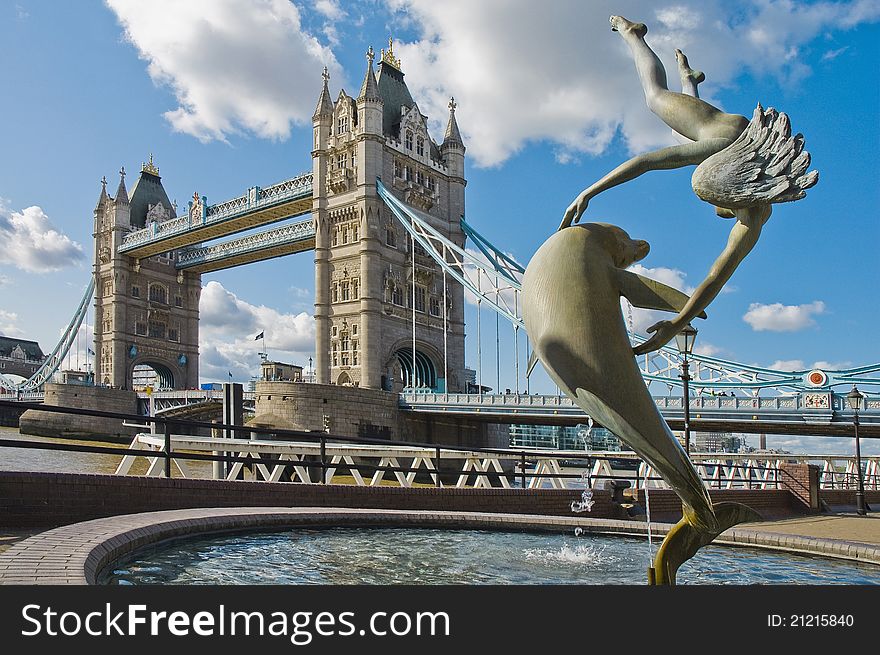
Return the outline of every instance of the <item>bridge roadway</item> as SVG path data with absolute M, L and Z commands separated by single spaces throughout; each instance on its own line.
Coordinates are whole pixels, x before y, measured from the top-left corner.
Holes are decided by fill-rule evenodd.
M 814 408 L 816 394 L 804 393 L 794 396 L 752 397 L 726 396 L 694 396 L 690 398 L 691 429 L 700 432 L 731 432 L 753 434 L 781 434 L 811 436 L 853 437 L 853 412 L 846 407 L 845 395 L 825 391 L 829 407 Z M 405 411 L 463 417 L 482 422 L 503 424 L 572 425 L 587 423 L 588 416 L 567 397 L 554 395 L 401 393 L 400 408 Z M 161 412 L 182 406 L 222 400 L 222 391 L 206 390 L 180 390 L 176 391 L 155 391 L 149 396 L 143 392 L 138 393 L 141 403 L 152 403 L 152 412 Z M 867 438 L 880 438 L 880 397 L 867 397 L 865 409 L 859 413 L 859 436 Z M 655 402 L 672 429 L 679 430 L 683 428 L 682 398 L 674 396 L 654 396 Z M 0 400 L 42 401 L 42 394 L 26 393 L 18 397 L 13 394 L 0 394 Z M 245 392 L 244 401 L 249 405 L 257 400 L 255 392 Z
M 205 196 L 192 205 L 185 215 L 159 223 L 153 223 L 142 229 L 126 234 L 118 251 L 133 258 L 145 258 L 173 250 L 194 246 L 201 243 L 311 212 L 312 205 L 312 173 L 307 173 L 265 188 L 252 187 L 243 195 L 219 204 L 208 206 Z

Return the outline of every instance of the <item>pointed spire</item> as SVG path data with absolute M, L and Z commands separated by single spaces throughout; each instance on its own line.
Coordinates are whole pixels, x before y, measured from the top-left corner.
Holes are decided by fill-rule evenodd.
M 98 202 L 97 201 L 96 209 L 101 208 L 108 200 L 107 187 L 107 183 L 106 176 L 103 176 L 101 182 L 102 187 Z
M 115 199 L 116 203 L 129 203 L 129 199 L 125 185 L 124 179 L 125 177 L 125 170 L 123 165 L 120 171 L 120 180 Z
M 443 145 L 454 143 L 456 143 L 462 146 L 464 145 L 457 123 L 455 116 L 455 112 L 457 105 L 453 96 L 448 105 L 450 114 L 444 137 Z
M 368 67 L 359 93 L 358 100 L 362 100 L 366 99 L 373 100 L 379 100 L 380 98 L 378 87 L 373 71 L 373 62 L 375 54 L 371 45 L 366 54 L 368 61 Z
M 322 73 L 323 81 L 323 88 L 314 114 L 313 119 L 323 116 L 332 116 L 333 112 L 333 103 L 331 99 L 328 85 L 330 77 L 327 67 L 325 66 Z

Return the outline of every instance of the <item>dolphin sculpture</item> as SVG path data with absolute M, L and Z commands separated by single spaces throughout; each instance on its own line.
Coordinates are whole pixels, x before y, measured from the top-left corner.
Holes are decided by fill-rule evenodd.
M 723 531 L 740 522 L 762 520 L 754 510 L 738 503 L 714 504 L 687 455 L 656 408 L 638 368 L 621 311 L 620 296 L 626 297 L 634 306 L 678 313 L 688 300 L 688 296 L 668 286 L 624 269 L 648 255 L 649 243 L 633 239 L 620 227 L 601 223 L 585 223 L 555 232 L 536 252 L 523 275 L 523 319 L 534 348 L 532 367 L 538 358 L 561 390 L 589 415 L 618 436 L 648 462 L 679 495 L 683 505 L 683 518 L 668 534 L 655 559 L 656 583 L 673 585 L 678 567 Z

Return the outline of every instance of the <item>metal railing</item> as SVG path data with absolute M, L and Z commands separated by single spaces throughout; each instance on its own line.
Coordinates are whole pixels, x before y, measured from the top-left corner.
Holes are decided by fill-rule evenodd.
M 281 481 L 285 474 L 291 481 L 314 482 L 309 469 L 319 469 L 318 482 L 328 484 L 339 469 L 347 469 L 357 484 L 366 484 L 362 472 L 372 471 L 369 485 L 381 484 L 388 473 L 402 486 L 412 486 L 419 476 L 432 481 L 435 486 L 524 488 L 582 489 L 585 483 L 594 488 L 603 486 L 606 480 L 625 481 L 635 488 L 646 483 L 654 487 L 666 486 L 660 477 L 634 454 L 506 448 L 459 447 L 415 442 L 390 442 L 386 440 L 340 436 L 328 433 L 226 424 L 177 418 L 0 401 L 0 405 L 48 412 L 119 420 L 151 431 L 137 435 L 128 448 L 40 442 L 18 439 L 0 440 L 0 447 L 30 448 L 73 451 L 124 456 L 118 470 L 129 471 L 132 458 L 145 457 L 149 463 L 147 474 L 171 477 L 173 467 L 185 476 L 186 469 L 178 460 L 224 462 L 228 467 L 222 478 L 239 479 L 247 466 L 256 480 Z M 703 473 L 709 485 L 716 480 L 719 488 L 779 488 L 779 478 L 775 461 L 753 461 L 700 461 L 697 455 L 696 468 Z M 175 430 L 207 429 L 236 438 L 198 437 L 173 434 Z M 880 489 L 876 474 L 868 484 Z M 412 458 L 408 467 L 400 464 L 403 458 Z

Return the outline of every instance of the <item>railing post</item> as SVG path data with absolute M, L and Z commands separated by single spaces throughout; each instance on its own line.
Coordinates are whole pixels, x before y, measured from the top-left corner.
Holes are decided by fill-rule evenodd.
M 322 435 L 320 443 L 321 470 L 321 484 L 326 484 L 326 439 Z
M 171 466 L 172 460 L 170 422 L 166 420 L 164 423 L 164 446 L 165 468 L 165 477 L 169 479 L 171 478 Z
M 523 451 L 521 454 L 521 483 L 522 489 L 526 489 L 526 461 L 525 454 Z
M 440 472 L 440 448 L 438 445 L 435 450 L 435 462 L 436 480 L 435 487 L 441 487 Z

